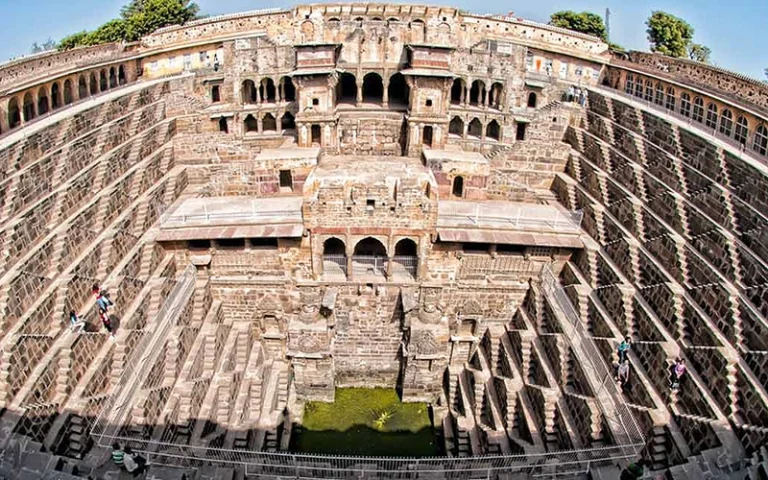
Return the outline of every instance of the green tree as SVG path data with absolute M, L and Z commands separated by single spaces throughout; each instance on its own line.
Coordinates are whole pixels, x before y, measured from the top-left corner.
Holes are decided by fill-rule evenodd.
M 595 36 L 607 42 L 607 30 L 602 17 L 593 13 L 587 12 L 578 13 L 573 11 L 560 11 L 551 15 L 549 24 L 558 27 Z
M 684 57 L 688 52 L 688 47 L 692 40 L 694 32 L 693 27 L 684 20 L 662 11 L 653 11 L 651 15 L 646 22 L 648 39 L 651 44 L 651 51 L 674 57 Z
M 105 43 L 116 42 L 123 41 L 126 37 L 126 22 L 121 19 L 113 19 L 106 23 L 87 35 L 85 42 L 89 45 L 95 45 Z
M 68 50 L 76 47 L 81 46 L 87 45 L 88 33 L 86 30 L 80 32 L 72 34 L 68 36 L 61 39 L 58 46 L 59 50 Z
M 126 24 L 126 41 L 134 41 L 158 29 L 166 26 L 183 24 L 196 18 L 199 11 L 198 5 L 190 0 L 134 0 L 124 8 L 122 14 Z
M 693 60 L 704 63 L 710 63 L 711 50 L 710 48 L 700 44 L 692 43 L 688 47 L 688 55 L 691 60 Z
M 34 42 L 31 47 L 30 50 L 32 54 L 57 49 L 57 43 L 50 37 L 43 43 L 38 45 L 38 42 Z

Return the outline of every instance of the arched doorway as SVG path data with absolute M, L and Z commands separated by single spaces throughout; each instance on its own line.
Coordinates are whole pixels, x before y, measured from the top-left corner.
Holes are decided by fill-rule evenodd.
M 483 129 L 482 124 L 478 118 L 474 118 L 468 125 L 468 136 L 474 137 L 478 139 L 482 138 L 482 133 Z
M 125 73 L 124 65 L 120 65 L 118 68 L 118 81 L 119 85 L 125 85 L 127 81 Z
M 224 133 L 228 133 L 228 123 L 226 118 L 224 117 L 220 117 L 218 123 L 219 127 L 219 131 Z
M 88 95 L 88 88 L 87 83 L 85 77 L 81 75 L 78 80 L 78 99 L 83 99 L 87 97 Z
M 357 85 L 355 76 L 346 72 L 341 75 L 337 89 L 337 103 L 351 104 L 355 104 L 357 100 Z
M 48 98 L 47 93 L 44 87 L 41 87 L 38 92 L 37 111 L 39 116 L 48 113 L 49 109 L 49 102 Z
M 500 126 L 496 120 L 491 120 L 486 127 L 486 138 L 490 138 L 496 140 L 500 140 Z
M 464 122 L 460 117 L 456 116 L 450 121 L 449 128 L 449 135 L 455 135 L 459 137 L 463 137 L 464 126 Z
M 454 178 L 452 189 L 452 196 L 459 198 L 463 198 L 464 189 L 463 188 L 463 183 L 464 181 L 462 176 L 458 176 Z
M 64 81 L 63 94 L 63 99 L 64 105 L 68 105 L 73 102 L 72 81 L 68 79 Z
M 471 86 L 470 93 L 470 105 L 477 106 L 482 106 L 485 102 L 485 97 L 486 93 L 485 84 L 479 80 L 474 80 Z
M 390 105 L 401 106 L 409 106 L 409 88 L 404 77 L 400 72 L 390 76 L 388 88 L 388 101 Z
M 383 84 L 382 77 L 376 73 L 371 72 L 364 76 L 362 89 L 363 97 L 363 101 L 367 103 L 372 103 L 381 104 L 383 97 Z
M 527 107 L 530 108 L 536 108 L 537 102 L 537 96 L 535 92 L 531 92 L 528 94 L 527 101 Z
M 431 126 L 424 126 L 423 130 L 422 139 L 422 144 L 425 146 L 432 147 L 433 137 L 433 127 Z
M 282 100 L 288 102 L 295 101 L 296 97 L 296 90 L 292 80 L 290 77 L 283 77 L 281 80 L 282 96 Z
M 253 104 L 257 103 L 257 91 L 254 82 L 249 79 L 242 82 L 241 91 L 241 99 L 244 104 Z
M 35 107 L 34 101 L 30 92 L 27 92 L 23 98 L 23 117 L 25 122 L 32 120 L 36 116 Z
M 248 133 L 253 133 L 258 131 L 258 123 L 256 119 L 255 119 L 253 115 L 249 114 L 245 119 L 244 124 L 245 132 Z
M 295 130 L 295 121 L 294 117 L 290 112 L 286 112 L 281 118 L 281 130 Z
M 107 74 L 106 70 L 101 70 L 99 76 L 99 89 L 102 93 L 108 89 L 108 83 Z
M 393 277 L 412 280 L 416 278 L 418 266 L 418 251 L 416 242 L 411 239 L 401 239 L 395 246 L 395 254 L 392 259 L 391 273 Z
M 502 109 L 503 91 L 503 86 L 500 82 L 496 82 L 491 86 L 489 103 L 493 108 L 498 109 Z
M 275 116 L 268 112 L 262 119 L 262 132 L 277 132 L 277 124 Z
M 51 88 L 51 107 L 53 110 L 57 109 L 61 107 L 61 94 L 60 87 L 58 82 L 54 82 Z
M 276 90 L 274 82 L 271 78 L 266 78 L 261 81 L 259 89 L 259 94 L 260 92 L 262 102 L 270 103 L 274 103 L 276 100 Z
M 323 244 L 323 277 L 338 277 L 346 279 L 347 275 L 347 262 L 346 247 L 343 241 L 334 237 L 326 240 Z
M 109 88 L 115 88 L 118 84 L 116 71 L 114 67 L 110 67 L 109 74 Z
M 16 98 L 12 98 L 9 103 L 8 110 L 8 125 L 11 129 L 16 127 L 21 124 L 21 112 Z
M 90 80 L 89 89 L 90 95 L 94 95 L 98 93 L 98 81 L 94 72 L 93 71 L 90 75 Z
M 352 260 L 353 270 L 353 275 L 359 277 L 385 277 L 385 272 L 387 257 L 386 249 L 380 241 L 371 237 L 366 237 L 358 242 L 355 246 Z
M 461 104 L 464 98 L 464 92 L 465 88 L 463 79 L 458 78 L 453 81 L 451 92 L 451 104 L 457 105 Z

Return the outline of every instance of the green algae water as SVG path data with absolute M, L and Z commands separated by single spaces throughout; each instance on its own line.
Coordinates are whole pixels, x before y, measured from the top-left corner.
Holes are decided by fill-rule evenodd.
M 429 407 L 426 403 L 401 403 L 396 391 L 388 389 L 340 388 L 335 391 L 335 403 L 308 402 L 305 407 L 302 425 L 294 429 L 291 450 L 297 452 L 344 455 L 425 457 L 439 455 L 436 433 L 430 420 Z

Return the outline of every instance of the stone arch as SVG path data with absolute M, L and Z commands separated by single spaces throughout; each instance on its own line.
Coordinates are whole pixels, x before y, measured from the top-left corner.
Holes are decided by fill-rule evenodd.
M 347 72 L 341 74 L 338 85 L 337 94 L 337 103 L 355 103 L 357 99 L 357 91 L 358 89 L 356 79 L 354 75 Z
M 690 117 L 691 115 L 691 98 L 688 93 L 684 93 L 681 95 L 680 108 L 680 112 L 683 116 Z
M 654 89 L 653 82 L 649 79 L 648 78 L 645 82 L 645 94 L 644 99 L 649 102 L 653 100 L 653 95 Z
M 425 36 L 425 23 L 420 19 L 415 19 L 410 22 L 409 27 L 411 31 L 411 43 L 423 43 Z
M 485 83 L 481 80 L 476 80 L 472 82 L 470 90 L 470 105 L 478 106 L 485 103 L 486 91 Z
M 462 137 L 464 132 L 464 121 L 458 116 L 454 116 L 449 124 L 449 135 L 456 135 Z
M 373 237 L 365 237 L 357 242 L 354 247 L 354 255 L 356 256 L 360 255 L 367 256 L 380 256 L 387 257 L 387 251 L 385 245 L 379 240 Z
M 495 82 L 491 85 L 489 102 L 492 107 L 498 109 L 502 109 L 503 93 L 503 84 L 500 82 Z
M 269 131 L 276 132 L 277 130 L 277 124 L 276 119 L 274 115 L 270 113 L 266 113 L 262 119 L 262 131 L 265 132 Z
M 537 104 L 537 94 L 534 92 L 529 92 L 528 96 L 527 97 L 527 107 L 530 108 L 536 108 Z
M 490 138 L 496 140 L 500 140 L 500 127 L 499 123 L 495 120 L 491 120 L 486 127 L 486 138 Z
M 36 117 L 35 105 L 33 97 L 31 92 L 27 92 L 23 98 L 23 106 L 22 108 L 24 121 L 27 122 L 31 120 Z
M 257 132 L 258 130 L 258 123 L 255 117 L 251 114 L 250 114 L 248 115 L 247 115 L 244 121 L 244 125 L 245 131 L 246 133 Z
M 451 28 L 449 24 L 445 22 L 441 22 L 438 26 L 437 29 L 439 33 L 444 33 L 448 34 L 451 33 Z
M 383 92 L 384 90 L 382 77 L 378 73 L 370 72 L 364 76 L 362 88 L 363 100 L 364 102 L 381 103 L 383 99 Z
M 410 92 L 405 78 L 401 73 L 397 72 L 389 78 L 389 81 L 387 89 L 388 95 L 388 102 L 391 104 L 409 105 Z
M 95 72 L 91 72 L 90 75 L 89 87 L 89 91 L 90 95 L 94 95 L 98 93 L 99 92 L 98 85 L 98 81 Z
M 413 240 L 409 238 L 403 238 L 396 243 L 394 256 L 418 256 L 418 250 L 417 243 Z
M 108 88 L 107 70 L 103 69 L 99 72 L 99 91 L 102 92 L 106 91 Z
M 669 110 L 674 111 L 676 107 L 676 94 L 675 89 L 671 86 L 669 86 L 666 91 L 666 99 L 665 108 Z
M 636 97 L 638 97 L 642 98 L 643 94 L 643 82 L 642 78 L 638 78 L 638 79 L 635 85 L 635 91 L 634 93 Z
M 342 255 L 346 256 L 346 247 L 345 242 L 341 239 L 337 237 L 330 237 L 325 239 L 323 243 L 323 255 Z
M 632 95 L 634 92 L 634 76 L 631 72 L 626 75 L 625 84 L 625 93 Z
M 72 82 L 70 79 L 66 79 L 63 85 L 63 104 L 66 105 L 73 103 L 73 99 Z
M 111 66 L 109 70 L 109 88 L 113 88 L 117 87 L 118 84 L 116 71 L 114 66 Z
M 464 100 L 465 91 L 466 85 L 465 81 L 461 78 L 456 78 L 453 82 L 451 89 L 451 104 L 460 105 Z
M 331 29 L 337 29 L 340 27 L 340 23 L 341 23 L 340 19 L 335 17 L 331 17 L 327 22 L 328 27 Z
M 294 130 L 296 126 L 294 116 L 289 112 L 285 112 L 281 118 L 281 130 Z
M 468 135 L 473 137 L 480 138 L 482 137 L 483 127 L 481 121 L 477 118 L 473 118 L 470 122 L 468 126 Z
M 13 97 L 10 101 L 8 107 L 8 124 L 9 128 L 15 128 L 21 124 L 21 110 L 19 106 L 17 98 Z
M 280 79 L 280 86 L 282 94 L 282 100 L 290 102 L 296 100 L 296 90 L 295 86 L 291 77 L 285 76 Z
M 753 146 L 753 150 L 759 154 L 764 156 L 768 155 L 768 127 L 762 124 L 757 126 L 754 137 Z
M 729 137 L 731 136 L 733 129 L 733 114 L 729 109 L 724 109 L 721 113 L 719 131 L 723 134 Z
M 314 41 L 315 31 L 315 25 L 309 20 L 303 21 L 300 27 L 303 41 L 306 43 Z
M 37 111 L 38 115 L 43 115 L 47 113 L 50 109 L 50 105 L 47 92 L 45 87 L 41 87 L 38 91 L 37 100 Z
M 704 118 L 704 114 L 703 99 L 698 96 L 694 98 L 693 107 L 693 112 L 692 116 L 693 120 L 699 122 L 703 122 Z
M 654 102 L 658 105 L 663 105 L 664 101 L 664 90 L 663 86 L 661 82 L 657 82 L 655 88 L 655 95 Z
M 88 87 L 86 79 L 83 75 L 80 75 L 78 79 L 78 99 L 83 99 L 87 97 L 88 95 Z
M 253 80 L 247 79 L 242 82 L 241 87 L 241 98 L 243 103 L 249 104 L 253 104 L 257 103 L 257 91 Z
M 718 120 L 718 106 L 714 103 L 709 103 L 707 107 L 707 111 L 705 125 L 710 128 L 715 129 L 717 128 Z
M 125 73 L 125 69 L 123 65 L 119 65 L 118 70 L 118 84 L 121 85 L 125 85 L 127 82 L 126 74 Z
M 734 139 L 738 142 L 743 146 L 746 145 L 747 140 L 749 136 L 749 124 L 747 120 L 744 116 L 739 116 L 737 120 L 734 135 Z
M 62 104 L 61 97 L 61 90 L 60 86 L 58 82 L 54 82 L 51 87 L 50 101 L 51 105 L 51 109 L 54 110 L 60 108 Z
M 270 103 L 274 103 L 276 100 L 276 90 L 274 81 L 268 77 L 261 80 L 259 88 L 260 97 L 262 102 Z

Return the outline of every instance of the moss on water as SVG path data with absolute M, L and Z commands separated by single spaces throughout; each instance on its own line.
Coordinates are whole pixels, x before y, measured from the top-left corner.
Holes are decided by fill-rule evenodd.
M 332 454 L 348 454 L 374 456 L 433 456 L 438 454 L 435 433 L 430 422 L 428 405 L 424 403 L 401 403 L 395 390 L 386 389 L 336 388 L 335 403 L 311 402 L 306 403 L 302 425 L 293 437 L 292 451 Z

